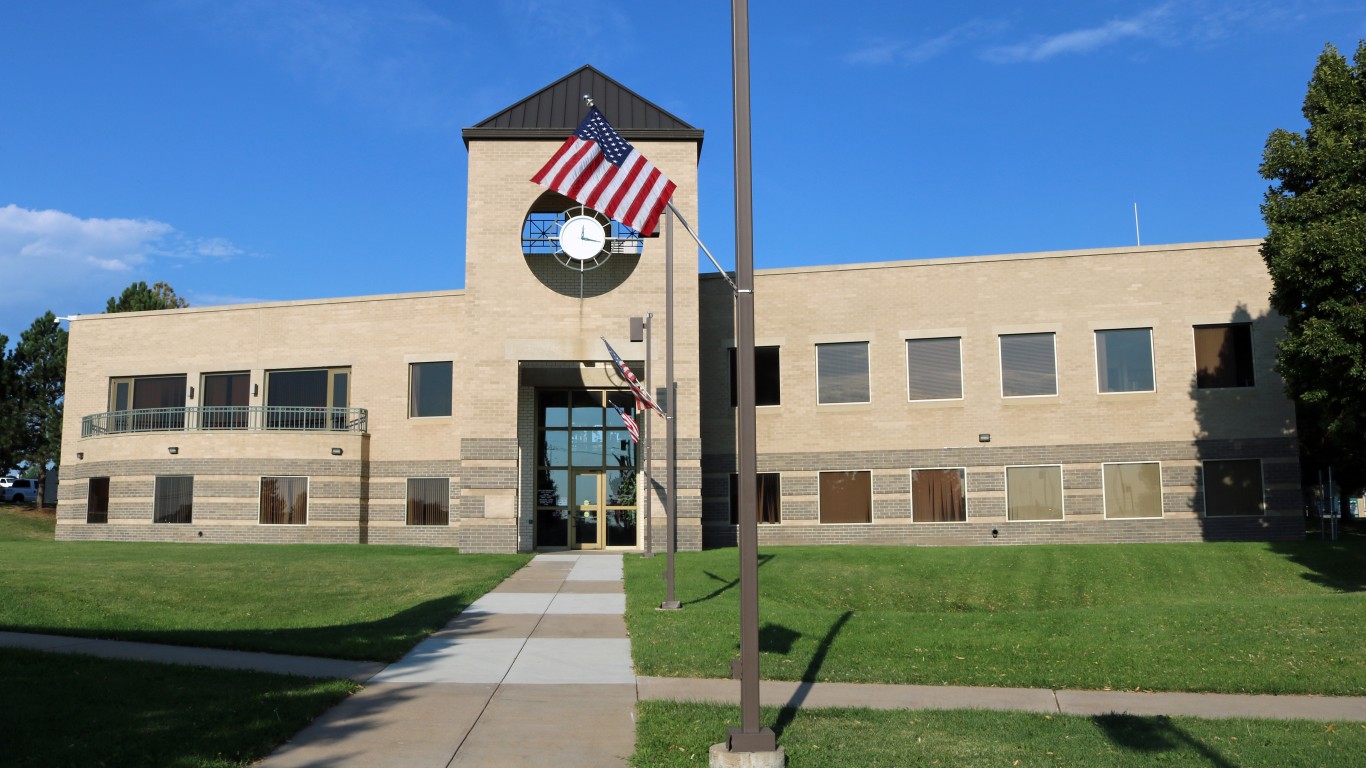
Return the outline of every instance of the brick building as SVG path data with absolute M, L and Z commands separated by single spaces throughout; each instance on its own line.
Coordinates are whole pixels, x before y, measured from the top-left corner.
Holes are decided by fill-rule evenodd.
M 456 546 L 469 551 L 642 547 L 647 526 L 662 543 L 663 427 L 655 418 L 651 486 L 642 477 L 647 453 L 633 444 L 611 404 L 632 405 L 599 337 L 662 387 L 665 277 L 664 236 L 642 237 L 598 215 L 613 245 L 585 258 L 565 255 L 554 236 L 573 215 L 596 215 L 528 181 L 583 116 L 579 94 L 590 93 L 621 133 L 679 186 L 673 202 L 690 222 L 697 222 L 697 168 L 703 133 L 587 66 L 463 132 L 469 155 L 465 290 L 82 316 L 71 322 L 57 537 L 63 539 L 390 543 Z M 1295 422 L 1271 362 L 1283 321 L 1268 308 L 1269 281 L 1255 240 L 759 271 L 756 279 L 761 543 L 933 544 L 1294 538 L 1302 532 Z M 733 543 L 735 443 L 732 402 L 733 314 L 729 286 L 715 275 L 698 275 L 693 246 L 679 228 L 674 273 L 679 544 L 684 550 Z M 653 355 L 629 338 L 629 318 L 654 312 Z M 652 526 L 645 525 L 643 487 L 652 489 Z

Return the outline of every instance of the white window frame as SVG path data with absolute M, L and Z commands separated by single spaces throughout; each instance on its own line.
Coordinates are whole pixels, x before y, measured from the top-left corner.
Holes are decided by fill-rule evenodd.
M 877 512 L 876 495 L 873 488 L 873 471 L 869 468 L 858 468 L 860 469 L 817 470 L 817 486 L 816 490 L 817 506 L 817 516 L 816 521 L 819 526 L 864 526 L 874 524 L 877 519 Z M 868 522 L 852 523 L 826 523 L 821 518 L 820 474 L 837 472 L 844 473 L 868 472 L 870 484 L 870 501 L 869 518 Z
M 450 527 L 454 504 L 453 499 L 451 478 L 447 476 L 412 476 L 404 478 L 405 493 L 404 500 L 404 529 L 420 528 L 441 528 L 441 525 L 423 524 L 413 524 L 408 522 L 408 505 L 411 499 L 408 480 L 447 480 L 447 522 L 444 527 Z M 436 419 L 445 417 L 432 417 Z
M 1006 465 L 1002 467 L 1003 486 L 1005 491 L 1005 514 L 1007 523 L 1059 523 L 1067 520 L 1066 501 L 1066 488 L 1065 465 L 1058 463 L 1041 464 Z M 1060 479 L 1060 496 L 1062 517 L 1052 520 L 1012 520 L 1009 516 L 1010 505 L 1009 500 L 1010 491 L 1008 470 L 1012 468 L 1042 468 L 1044 467 L 1058 467 Z
M 284 528 L 304 528 L 310 526 L 313 518 L 312 512 L 306 509 L 306 519 L 303 524 L 281 523 L 261 523 L 262 510 L 260 506 L 261 502 L 261 491 L 265 478 L 278 479 L 293 479 L 302 478 L 306 480 L 305 489 L 308 506 L 312 508 L 311 476 L 293 475 L 263 475 L 258 477 L 257 506 L 257 518 L 256 523 L 258 527 L 275 529 Z
M 997 368 L 1000 394 L 1003 400 L 1021 400 L 1035 398 L 1056 398 L 1061 396 L 1061 383 L 1058 367 L 1057 340 L 1058 332 L 1049 330 L 1047 331 L 1028 331 L 1004 333 L 997 333 L 998 364 Z M 1055 388 L 1055 392 L 1051 394 L 1031 395 L 1006 395 L 1004 391 L 1004 381 L 1005 377 L 1002 342 L 1007 337 L 1030 335 L 1042 335 L 1044 334 L 1051 335 L 1053 346 L 1053 372 Z M 1020 466 L 1046 466 L 1044 465 L 1016 465 Z
M 907 337 L 903 341 L 905 358 L 906 384 L 907 401 L 915 403 L 951 402 L 957 402 L 965 399 L 965 392 L 963 366 L 963 339 L 961 335 L 954 336 Z M 956 398 L 912 398 L 910 388 L 910 347 L 913 342 L 920 341 L 936 341 L 954 338 L 958 343 L 958 374 L 960 395 Z
M 1263 518 L 1268 516 L 1267 501 L 1267 491 L 1265 479 L 1265 462 L 1261 457 L 1252 459 L 1227 458 L 1223 459 L 1202 459 L 1200 463 L 1200 476 L 1201 482 L 1200 489 L 1202 500 L 1201 520 L 1236 518 Z M 1211 517 L 1208 513 L 1208 474 L 1204 466 L 1211 461 L 1257 461 L 1259 470 L 1258 477 L 1261 500 L 1260 505 L 1261 511 L 1254 515 L 1219 515 Z M 1237 388 L 1245 390 L 1249 388 Z
M 1103 515 L 1105 520 L 1156 520 L 1165 518 L 1165 486 L 1162 476 L 1162 461 L 1115 461 L 1115 462 L 1101 462 L 1101 477 L 1102 483 L 1101 492 Z M 1133 465 L 1136 464 L 1149 464 L 1156 465 L 1158 469 L 1159 515 L 1154 517 L 1114 517 L 1110 516 L 1106 498 L 1105 475 L 1104 467 L 1115 465 Z
M 1093 329 L 1093 352 L 1096 375 L 1096 394 L 1107 396 L 1116 395 L 1127 395 L 1156 392 L 1158 377 L 1156 366 L 1154 328 L 1150 326 L 1125 326 L 1123 327 L 1106 327 Z M 1143 390 L 1103 391 L 1101 387 L 1101 372 L 1099 360 L 1099 339 L 1101 333 L 1112 331 L 1124 331 L 1127 330 L 1147 330 L 1149 335 L 1149 360 L 1153 383 L 1152 389 Z M 1055 351 L 1055 367 L 1056 365 L 1056 349 Z
M 911 520 L 912 524 L 927 525 L 960 524 L 967 523 L 969 517 L 967 500 L 966 466 L 958 467 L 913 467 L 908 470 L 908 476 L 911 501 Z M 916 521 L 915 514 L 914 472 L 927 470 L 957 470 L 962 473 L 963 484 L 964 520 L 960 521 Z
M 814 383 L 817 406 L 833 406 L 864 405 L 871 404 L 873 396 L 872 391 L 872 378 L 871 374 L 872 360 L 871 340 L 855 340 L 818 342 L 813 344 L 813 352 L 815 356 L 815 368 L 816 374 Z M 863 344 L 867 349 L 867 369 L 865 373 L 868 385 L 868 399 L 864 401 L 847 401 L 828 403 L 820 402 L 820 359 L 819 350 L 822 346 L 845 345 L 849 344 Z

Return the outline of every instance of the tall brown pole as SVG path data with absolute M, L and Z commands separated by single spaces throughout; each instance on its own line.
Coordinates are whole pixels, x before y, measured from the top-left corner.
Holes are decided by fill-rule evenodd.
M 669 210 L 665 222 L 665 247 L 666 339 L 665 385 L 667 393 L 664 407 L 666 411 L 666 435 L 665 442 L 666 464 L 665 500 L 666 522 L 666 565 L 664 577 L 666 584 L 666 598 L 660 606 L 661 610 L 676 610 L 682 607 L 675 594 L 675 554 L 677 550 L 677 515 L 676 430 L 677 420 L 676 385 L 674 381 L 674 273 L 673 212 Z
M 652 537 L 652 512 L 653 480 L 652 471 L 653 453 L 651 424 L 652 420 L 648 411 L 638 414 L 633 410 L 632 415 L 640 417 L 643 422 L 642 439 L 644 450 L 644 469 L 645 487 L 644 498 L 645 548 L 644 557 L 649 558 L 654 557 Z M 646 390 L 648 393 L 653 372 L 652 337 L 653 313 L 647 312 L 644 318 Z M 637 493 L 638 500 L 642 494 Z
M 741 729 L 730 729 L 727 745 L 732 752 L 765 752 L 777 750 L 774 731 L 759 725 L 760 710 L 759 625 L 757 544 L 757 458 L 755 404 L 755 353 L 751 143 L 749 75 L 749 37 L 747 0 L 732 0 L 734 107 L 736 242 L 736 345 L 738 476 L 740 584 L 740 623 Z

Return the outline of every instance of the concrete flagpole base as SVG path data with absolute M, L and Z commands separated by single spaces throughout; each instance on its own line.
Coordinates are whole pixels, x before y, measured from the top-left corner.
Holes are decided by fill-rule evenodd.
M 784 768 L 786 764 L 786 756 L 784 747 L 778 746 L 773 751 L 749 752 L 732 752 L 725 742 L 712 745 L 709 751 L 709 768 Z

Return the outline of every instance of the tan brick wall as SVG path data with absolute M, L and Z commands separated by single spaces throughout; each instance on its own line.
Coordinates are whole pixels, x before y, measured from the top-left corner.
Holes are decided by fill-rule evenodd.
M 943 524 L 902 525 L 910 521 L 910 468 L 966 467 L 968 518 L 995 526 L 1005 522 L 1004 467 L 1021 464 L 1062 464 L 1065 494 L 1065 540 L 1111 540 L 1082 523 L 1123 527 L 1130 539 L 1158 540 L 1166 529 L 1202 530 L 1177 521 L 1202 521 L 1201 460 L 1229 458 L 1262 459 L 1267 514 L 1294 518 L 1301 512 L 1293 409 L 1273 368 L 1276 341 L 1285 323 L 1269 309 L 1270 282 L 1254 241 L 1229 242 L 763 271 L 756 276 L 757 344 L 780 346 L 781 406 L 758 409 L 759 470 L 782 472 L 784 523 L 764 531 L 765 541 L 815 543 L 835 538 L 866 541 L 944 543 Z M 734 462 L 727 349 L 734 344 L 728 293 L 720 281 L 703 278 L 703 328 L 704 478 L 708 544 L 730 541 L 728 485 Z M 1252 323 L 1256 386 L 1248 389 L 1196 390 L 1193 325 L 1231 322 Z M 1100 463 L 1115 461 L 1162 461 L 1165 519 L 1154 525 L 1103 519 Z M 1156 390 L 1142 393 L 1099 394 L 1094 331 L 1117 328 L 1152 328 Z M 998 336 L 1027 332 L 1056 333 L 1057 397 L 1002 398 Z M 961 337 L 963 399 L 937 402 L 909 401 L 907 386 L 907 338 Z M 820 406 L 816 401 L 816 344 L 836 341 L 868 341 L 871 403 Z M 819 525 L 816 479 L 820 470 L 872 470 L 875 520 L 859 534 Z M 1248 534 L 1285 535 L 1285 529 L 1238 528 Z

